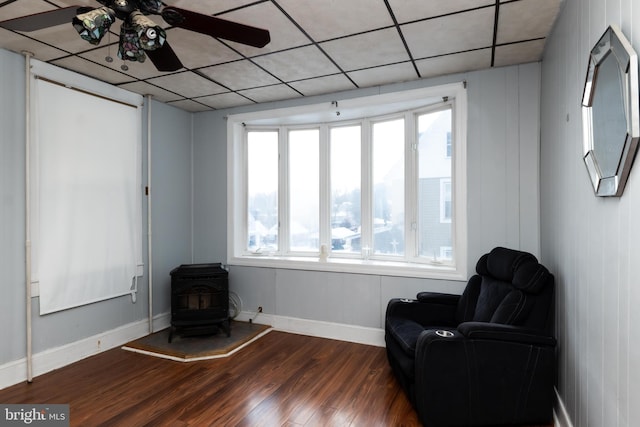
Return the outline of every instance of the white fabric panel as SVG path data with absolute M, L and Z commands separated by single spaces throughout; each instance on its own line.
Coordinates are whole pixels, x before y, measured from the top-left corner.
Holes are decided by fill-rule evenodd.
M 37 260 L 37 276 L 40 283 L 40 313 L 45 314 L 130 293 L 138 264 L 141 259 L 139 190 L 140 164 L 140 114 L 137 108 L 71 89 L 36 78 L 35 156 L 36 162 L 32 175 L 36 190 L 37 244 L 33 244 Z

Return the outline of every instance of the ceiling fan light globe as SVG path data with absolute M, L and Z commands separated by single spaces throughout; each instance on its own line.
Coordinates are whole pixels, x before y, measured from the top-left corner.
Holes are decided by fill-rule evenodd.
M 121 29 L 118 52 L 118 56 L 120 59 L 140 62 L 144 62 L 146 60 L 146 56 L 140 42 L 137 31 L 133 28 L 127 25 L 123 24 Z
M 115 20 L 115 14 L 113 10 L 107 7 L 100 7 L 78 15 L 72 19 L 72 23 L 74 27 L 79 34 L 81 38 L 92 44 L 97 45 L 108 31 Z
M 134 12 L 129 16 L 130 27 L 137 33 L 139 46 L 145 50 L 154 50 L 162 47 L 166 39 L 166 32 L 153 21 L 140 12 Z

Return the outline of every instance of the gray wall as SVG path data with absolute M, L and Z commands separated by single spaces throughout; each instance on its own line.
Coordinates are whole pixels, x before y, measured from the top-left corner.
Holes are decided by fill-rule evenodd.
M 630 40 L 636 51 L 640 51 L 640 0 L 565 0 L 562 12 L 546 47 L 542 65 L 541 118 L 541 226 L 542 258 L 557 276 L 557 333 L 559 340 L 559 392 L 574 426 L 640 426 L 640 407 L 637 403 L 640 395 L 640 326 L 640 290 L 637 279 L 640 275 L 640 169 L 637 158 L 622 198 L 595 198 L 582 159 L 581 99 L 589 51 L 610 23 L 617 24 Z
M 0 49 L 0 230 L 0 289 L 2 293 L 0 300 L 0 365 L 26 357 L 25 260 L 25 200 L 24 196 L 25 156 L 24 146 L 25 136 L 24 57 Z M 154 309 L 157 313 L 169 311 L 167 292 L 169 270 L 180 263 L 191 262 L 191 114 L 156 102 L 152 102 L 153 144 L 152 164 L 154 192 L 153 249 L 154 267 Z M 106 301 L 40 317 L 37 298 L 33 298 L 33 353 L 62 346 L 148 317 L 148 274 L 138 282 L 139 291 L 137 303 L 133 304 L 129 296 Z M 147 241 L 146 198 L 143 196 L 143 251 L 146 272 L 148 261 L 146 255 Z M 143 116 L 143 165 L 146 183 L 146 107 Z
M 420 81 L 262 105 L 195 114 L 194 119 L 194 255 L 197 262 L 225 261 L 226 257 L 226 115 L 235 113 L 301 105 L 417 88 L 466 80 L 468 84 L 468 259 L 469 273 L 473 272 L 478 257 L 498 244 L 539 253 L 538 190 L 540 64 L 527 64 Z M 268 314 L 380 328 L 384 309 L 389 298 L 397 296 L 414 296 L 420 289 L 458 293 L 464 288 L 464 282 L 454 282 L 393 277 L 231 266 L 230 277 L 231 289 L 238 293 L 243 300 L 245 310 L 255 310 L 260 304 Z
M 151 185 L 153 284 L 153 309 L 155 315 L 170 312 L 170 271 L 181 264 L 192 263 L 192 173 L 191 143 L 192 139 L 192 114 L 158 102 L 153 102 L 151 109 L 152 114 L 151 141 Z

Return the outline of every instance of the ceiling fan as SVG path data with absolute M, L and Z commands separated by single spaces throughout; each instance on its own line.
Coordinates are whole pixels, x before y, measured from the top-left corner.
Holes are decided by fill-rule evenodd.
M 119 18 L 122 22 L 117 55 L 124 60 L 144 62 L 147 55 L 159 71 L 176 71 L 184 66 L 166 40 L 166 31 L 146 15 L 160 15 L 169 25 L 204 34 L 260 48 L 270 42 L 270 32 L 266 30 L 179 8 L 165 5 L 161 0 L 96 0 L 103 6 L 95 8 L 83 6 L 72 6 L 16 18 L 0 22 L 0 27 L 17 31 L 34 31 L 71 22 L 81 38 L 96 46 L 108 32 L 111 25 Z

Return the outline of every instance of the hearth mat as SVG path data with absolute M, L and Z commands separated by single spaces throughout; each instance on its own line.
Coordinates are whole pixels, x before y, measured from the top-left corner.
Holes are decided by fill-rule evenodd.
M 226 333 L 220 329 L 216 334 L 185 336 L 174 333 L 171 344 L 168 342 L 169 328 L 160 331 L 125 344 L 122 349 L 167 359 L 186 362 L 227 357 L 269 332 L 272 328 L 267 325 L 252 324 L 247 322 L 231 321 L 231 336 L 227 337 Z

